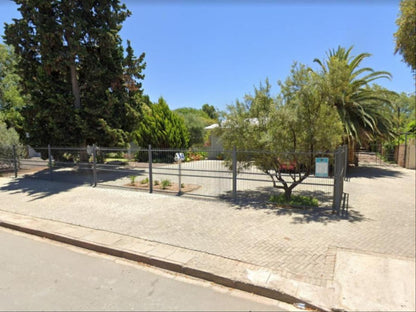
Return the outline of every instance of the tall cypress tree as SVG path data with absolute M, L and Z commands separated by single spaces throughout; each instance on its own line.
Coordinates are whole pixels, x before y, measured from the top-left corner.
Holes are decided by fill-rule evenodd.
M 129 43 L 125 59 L 120 32 L 123 21 L 131 14 L 118 0 L 103 0 L 99 1 L 87 0 L 14 0 L 19 6 L 21 17 L 6 25 L 5 38 L 7 43 L 14 46 L 16 52 L 19 56 L 18 71 L 22 79 L 23 91 L 30 96 L 31 100 L 22 111 L 25 121 L 25 128 L 29 135 L 28 143 L 40 146 L 48 144 L 59 145 L 78 145 L 95 144 L 111 146 L 123 145 L 127 142 L 128 134 L 133 128 L 141 114 L 138 97 L 142 92 L 139 80 L 145 78 L 141 73 L 145 66 L 143 53 L 139 58 L 134 57 L 134 53 Z

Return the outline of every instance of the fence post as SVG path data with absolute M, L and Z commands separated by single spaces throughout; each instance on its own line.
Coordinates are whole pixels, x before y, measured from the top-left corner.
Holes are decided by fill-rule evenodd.
M 405 133 L 405 141 L 404 156 L 404 166 L 402 167 L 407 168 L 407 134 L 409 133 Z
M 332 211 L 335 212 L 339 215 L 342 200 L 343 192 L 343 186 L 345 174 L 345 155 L 346 151 L 345 147 L 340 147 L 335 152 L 335 158 L 334 179 L 333 198 Z
M 340 149 L 338 148 L 335 152 L 335 158 L 334 177 L 333 200 L 332 209 L 333 213 L 336 211 L 337 214 L 339 214 L 339 207 L 340 209 L 339 203 L 340 205 L 339 198 L 339 176 L 340 172 L 339 163 L 339 159 Z
M 49 143 L 48 145 L 48 161 L 49 169 L 50 179 L 52 179 L 52 160 L 51 147 Z
M 152 149 L 150 144 L 149 144 L 148 148 L 148 152 L 149 170 L 149 192 L 152 193 L 153 191 L 153 187 L 152 170 Z
M 348 145 L 345 144 L 343 147 L 344 147 L 344 166 L 345 170 L 344 173 L 344 178 L 346 177 L 348 169 Z
M 14 144 L 12 147 L 13 155 L 14 171 L 15 178 L 17 178 L 18 171 L 17 162 L 17 158 L 16 147 Z
M 178 161 L 179 177 L 178 195 L 181 195 L 181 160 L 180 153 L 177 154 L 179 154 Z
M 236 148 L 234 145 L 232 153 L 232 196 L 234 201 L 236 201 L 237 197 L 237 157 Z
M 97 145 L 93 144 L 93 152 L 92 150 L 93 154 L 93 187 L 96 187 L 97 183 L 97 177 L 96 164 L 97 160 L 96 153 L 96 146 Z

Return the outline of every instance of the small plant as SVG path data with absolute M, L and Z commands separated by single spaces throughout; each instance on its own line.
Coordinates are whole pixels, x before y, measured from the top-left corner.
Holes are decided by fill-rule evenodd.
M 154 183 L 155 186 L 158 186 L 160 184 L 159 180 L 155 180 Z
M 292 195 L 290 199 L 288 201 L 284 195 L 285 194 L 281 194 L 279 195 L 273 195 L 269 198 L 271 202 L 283 205 L 289 205 L 295 207 L 318 207 L 319 204 L 317 199 L 312 197 L 297 195 Z
M 189 151 L 185 153 L 185 160 L 186 162 L 193 161 L 197 161 L 207 159 L 208 153 L 206 152 L 201 152 L 203 151 L 197 152 L 193 151 Z
M 183 183 L 181 183 L 181 188 L 185 188 L 185 184 Z
M 146 178 L 141 180 L 140 183 L 143 184 L 148 184 L 149 180 L 147 176 Z
M 129 176 L 131 183 L 129 184 L 134 185 L 135 184 L 136 176 L 132 175 L 130 176 Z
M 225 158 L 223 153 L 219 153 L 216 157 L 217 160 L 224 160 L 224 158 Z
M 162 189 L 165 189 L 169 187 L 170 185 L 171 187 L 171 181 L 167 179 L 163 180 L 161 182 Z

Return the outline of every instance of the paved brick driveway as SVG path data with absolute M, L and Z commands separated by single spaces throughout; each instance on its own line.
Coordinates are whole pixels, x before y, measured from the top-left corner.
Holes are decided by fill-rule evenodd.
M 351 177 L 344 190 L 350 194 L 350 213 L 348 219 L 331 215 L 329 210 L 298 210 L 278 209 L 267 204 L 260 205 L 251 203 L 235 205 L 225 202 L 196 200 L 177 197 L 103 188 L 77 187 L 73 185 L 28 179 L 14 180 L 0 177 L 0 209 L 45 218 L 52 219 L 98 229 L 102 229 L 205 252 L 270 268 L 285 277 L 303 281 L 316 285 L 325 286 L 332 281 L 336 248 L 346 248 L 364 252 L 372 252 L 403 257 L 415 258 L 415 172 L 397 167 L 360 167 L 351 169 Z

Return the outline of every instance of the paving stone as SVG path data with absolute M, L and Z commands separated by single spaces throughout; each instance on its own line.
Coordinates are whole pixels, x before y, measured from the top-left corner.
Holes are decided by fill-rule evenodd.
M 205 201 L 141 192 L 131 192 L 102 188 L 76 187 L 44 180 L 40 186 L 38 180 L 28 179 L 12 184 L 8 178 L 0 178 L 0 195 L 1 209 L 35 217 L 51 219 L 106 231 L 115 232 L 150 241 L 176 246 L 267 268 L 289 278 L 308 281 L 317 285 L 328 284 L 333 275 L 337 248 L 342 248 L 411 258 L 415 258 L 415 171 L 398 168 L 376 169 L 376 178 L 361 175 L 358 167 L 355 173 L 345 185 L 345 191 L 350 194 L 349 218 L 341 218 L 322 211 L 313 213 L 294 210 L 261 207 L 252 203 L 239 206 L 220 201 Z M 156 246 L 147 243 L 134 246 L 137 251 L 147 253 Z M 71 227 L 60 229 L 62 234 L 76 235 Z M 169 256 L 181 258 L 186 256 L 174 251 Z M 29 191 L 15 193 L 16 186 Z M 162 249 L 158 254 L 167 257 Z M 189 264 L 199 259 L 190 258 Z M 114 242 L 119 246 L 123 246 L 123 242 Z

